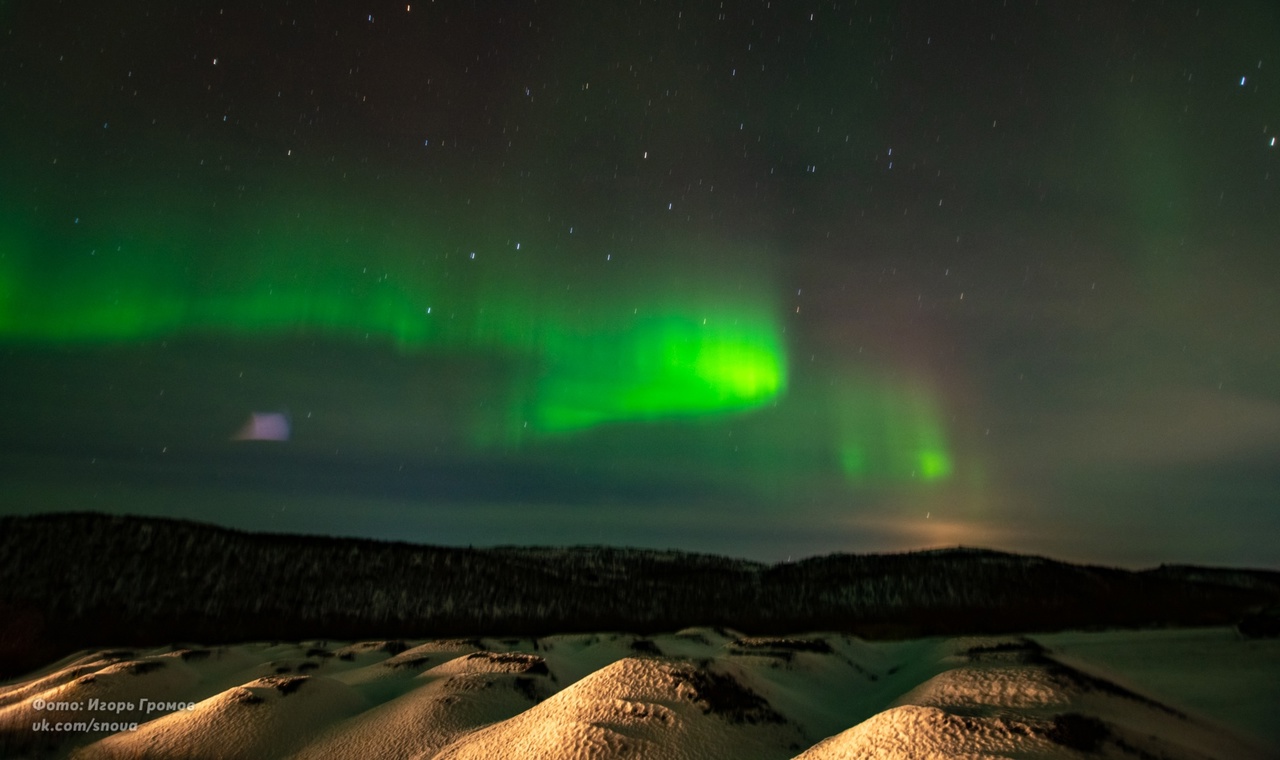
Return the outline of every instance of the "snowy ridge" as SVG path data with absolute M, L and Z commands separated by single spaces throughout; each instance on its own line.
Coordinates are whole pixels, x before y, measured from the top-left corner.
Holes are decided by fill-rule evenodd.
M 1280 640 L 1247 640 L 1229 629 L 1085 633 L 871 642 L 843 634 L 811 633 L 784 637 L 750 637 L 725 629 L 695 628 L 647 637 L 618 633 L 418 641 L 308 642 L 87 652 L 0 687 L 0 757 L 113 758 L 415 758 L 449 760 L 480 758 L 734 760 L 832 760 L 836 758 L 1133 758 L 1260 760 L 1280 756 L 1280 730 L 1273 725 L 1274 701 L 1247 718 L 1249 703 L 1271 700 L 1280 671 Z M 137 722 L 137 730 L 32 732 L 31 721 L 97 717 Z M 1192 710 L 1198 685 L 1213 680 L 1215 669 L 1235 677 L 1237 703 Z M 164 702 L 168 709 L 124 710 L 104 716 L 83 708 L 92 698 L 115 704 Z M 1186 658 L 1187 652 L 1213 653 L 1215 666 Z M 1172 651 L 1155 678 L 1151 657 Z

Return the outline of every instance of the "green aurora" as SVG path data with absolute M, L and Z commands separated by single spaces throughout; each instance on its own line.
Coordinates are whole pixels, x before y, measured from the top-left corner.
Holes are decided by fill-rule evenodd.
M 1280 267 L 1280 79 L 1275 58 L 1277 3 L 859 4 L 598 4 L 549 0 L 530 4 L 94 3 L 3 3 L 0 36 L 0 508 L 3 515 L 78 510 L 191 518 L 246 529 L 482 545 L 582 543 L 693 549 L 774 561 L 832 551 L 893 551 L 964 544 L 1138 568 L 1169 563 L 1280 567 L 1273 536 L 1280 532 Z M 236 440 L 254 414 L 287 422 L 288 440 Z
M 661 257 L 641 251 L 646 268 L 627 268 L 627 256 L 593 255 L 586 275 L 580 262 L 567 262 L 556 241 L 476 234 L 470 246 L 459 232 L 434 236 L 423 226 L 399 224 L 384 212 L 350 213 L 330 202 L 309 202 L 241 216 L 199 212 L 154 192 L 145 202 L 39 226 L 9 214 L 0 224 L 0 336 L 10 343 L 32 346 L 121 346 L 186 338 L 332 340 L 378 344 L 402 356 L 479 355 L 508 360 L 507 387 L 484 414 L 474 414 L 467 437 L 477 449 L 525 446 L 616 425 L 666 422 L 709 423 L 785 404 L 789 388 L 786 331 L 767 266 L 745 267 L 734 278 L 679 263 L 686 250 L 670 244 L 665 267 L 652 266 Z M 839 471 L 850 484 L 912 479 L 938 480 L 950 474 L 951 462 L 929 393 L 918 388 L 904 393 L 883 382 L 842 380 L 825 416 L 838 421 L 821 446 L 777 431 L 784 421 L 758 428 L 756 447 L 791 446 Z

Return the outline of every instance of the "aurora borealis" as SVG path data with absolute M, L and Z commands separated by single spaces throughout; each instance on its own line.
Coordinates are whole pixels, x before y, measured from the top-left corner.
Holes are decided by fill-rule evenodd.
M 578 296 L 540 271 L 536 245 L 509 241 L 465 251 L 433 240 L 429 229 L 415 230 L 392 242 L 328 221 L 344 212 L 335 210 L 301 221 L 301 217 L 213 244 L 200 240 L 199 222 L 182 215 L 183 225 L 153 237 L 109 229 L 103 234 L 61 234 L 10 226 L 13 239 L 37 241 L 13 245 L 2 331 L 13 342 L 50 345 L 126 345 L 194 337 L 268 340 L 310 338 L 369 341 L 403 357 L 452 351 L 514 358 L 537 365 L 526 410 L 506 436 L 530 427 L 536 432 L 570 431 L 623 420 L 640 420 L 748 408 L 775 399 L 785 388 L 786 356 L 767 288 L 738 281 L 731 292 L 711 278 L 690 285 L 629 283 L 628 273 L 600 273 L 585 288 L 627 299 L 609 304 L 602 297 Z M 47 256 L 69 253 L 53 279 L 40 273 L 51 266 Z M 248 224 L 213 218 L 208 226 L 249 230 Z M 560 290 L 571 294 L 568 309 Z
M 764 558 L 965 544 L 1124 564 L 1176 561 L 1280 566 L 1272 536 L 1280 529 L 1280 214 L 1276 214 L 1280 85 L 1270 72 L 1280 14 L 1261 1 L 1224 10 L 1181 3 L 824 3 L 555 2 L 311 4 L 7 4 L 0 12 L 0 391 L 0 510 L 7 514 L 83 509 L 176 516 L 253 529 L 359 535 L 447 544 L 596 543 L 670 547 Z M 287 421 L 287 440 L 234 440 L 252 415 Z

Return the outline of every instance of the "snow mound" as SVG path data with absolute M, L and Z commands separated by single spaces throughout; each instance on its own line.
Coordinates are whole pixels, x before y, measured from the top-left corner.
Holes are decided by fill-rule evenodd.
M 480 641 L 452 639 L 450 640 L 431 641 L 396 652 L 396 642 L 386 643 L 383 647 L 393 655 L 382 663 L 386 668 L 417 668 L 430 667 L 453 658 L 462 653 L 473 652 L 481 649 Z M 405 646 L 402 642 L 399 646 Z
M 367 705 L 350 688 L 330 678 L 294 675 L 264 677 L 223 692 L 198 703 L 190 710 L 180 710 L 143 724 L 137 730 L 118 733 L 90 745 L 75 756 L 80 760 L 196 757 L 216 747 L 215 756 L 222 758 L 264 758 L 284 756 L 306 743 L 327 725 L 362 710 Z
M 790 757 L 801 740 L 797 730 L 769 707 L 768 703 L 729 677 L 688 665 L 644 658 L 625 658 L 600 670 L 519 715 L 459 739 L 436 756 L 440 760 L 460 760 L 505 757 L 551 760 L 651 757 L 675 760 L 702 760 L 706 758 Z
M 107 653 L 72 665 L 38 680 L 31 685 L 14 689 L 13 694 L 21 697 L 0 709 L 0 756 L 5 756 L 6 744 L 31 753 L 42 747 L 50 748 L 71 740 L 86 741 L 109 735 L 117 724 L 140 723 L 172 710 L 154 695 L 188 694 L 200 680 L 199 674 L 178 657 L 168 656 L 127 659 L 133 653 Z M 70 731 L 33 731 L 33 724 L 46 722 L 52 724 L 90 722 L 108 726 Z
M 1280 679 L 1280 643 L 1242 640 L 1229 629 L 1070 633 L 1049 635 L 866 641 L 838 632 L 753 636 L 711 627 L 664 634 L 584 633 L 532 639 L 484 638 L 419 641 L 248 643 L 228 647 L 80 652 L 0 688 L 0 757 L 97 758 L 195 757 L 365 760 L 369 758 L 623 758 L 771 760 L 826 758 L 1161 758 L 1165 760 L 1265 760 L 1280 756 L 1274 722 Z M 36 732 L 33 722 L 108 720 L 110 725 Z M 148 710 L 145 700 L 167 705 Z
M 543 656 L 521 653 L 500 653 L 481 651 L 456 658 L 432 669 L 426 675 L 446 675 L 468 673 L 511 673 L 548 674 L 549 670 Z
M 519 654 L 505 655 L 483 652 L 459 657 L 423 673 L 412 680 L 408 691 L 326 730 L 296 756 L 296 760 L 329 758 L 359 760 L 371 757 L 430 757 L 463 734 L 517 715 L 555 689 L 548 682 L 545 665 L 540 657 Z
M 905 705 L 884 711 L 858 725 L 824 741 L 797 756 L 794 760 L 915 760 L 923 758 L 965 758 L 969 760 L 1016 757 L 1030 760 L 1080 757 L 1045 738 L 1026 723 L 1006 718 L 956 716 L 937 708 L 917 705 Z
M 77 653 L 35 674 L 28 680 L 0 687 L 0 709 L 35 697 L 42 693 L 81 677 L 92 674 L 106 666 L 132 657 L 133 653 L 107 650 Z
M 1005 667 L 989 668 L 960 667 L 937 675 L 906 693 L 898 702 L 902 704 L 936 707 L 944 709 L 973 711 L 980 709 L 1030 710 L 1055 707 L 1064 708 L 1071 704 L 1073 698 L 1059 682 L 1042 669 Z

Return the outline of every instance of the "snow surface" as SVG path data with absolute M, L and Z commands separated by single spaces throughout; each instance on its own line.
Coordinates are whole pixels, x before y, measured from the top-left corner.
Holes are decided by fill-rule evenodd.
M 1247 639 L 1233 629 L 1178 629 L 1118 632 L 1070 632 L 1034 636 L 1066 663 L 1083 663 L 1104 670 L 1118 682 L 1148 694 L 1173 707 L 1204 716 L 1260 744 L 1276 749 L 1277 758 L 1280 754 L 1280 639 Z
M 697 628 L 647 638 L 623 633 L 575 634 L 541 638 L 297 643 L 80 652 L 30 676 L 0 685 L 0 757 L 151 758 L 415 758 L 449 760 L 488 758 L 660 758 L 666 760 L 833 760 L 837 758 L 1133 758 L 1261 760 L 1280 757 L 1280 641 L 1247 640 L 1228 629 L 1099 632 L 872 642 L 833 632 L 754 638 L 721 629 Z M 95 719 L 138 723 L 137 730 L 34 732 L 32 722 Z M 91 698 L 134 708 L 95 714 L 84 709 Z M 194 703 L 191 709 L 145 710 L 145 701 Z M 58 702 L 62 709 L 37 709 Z

